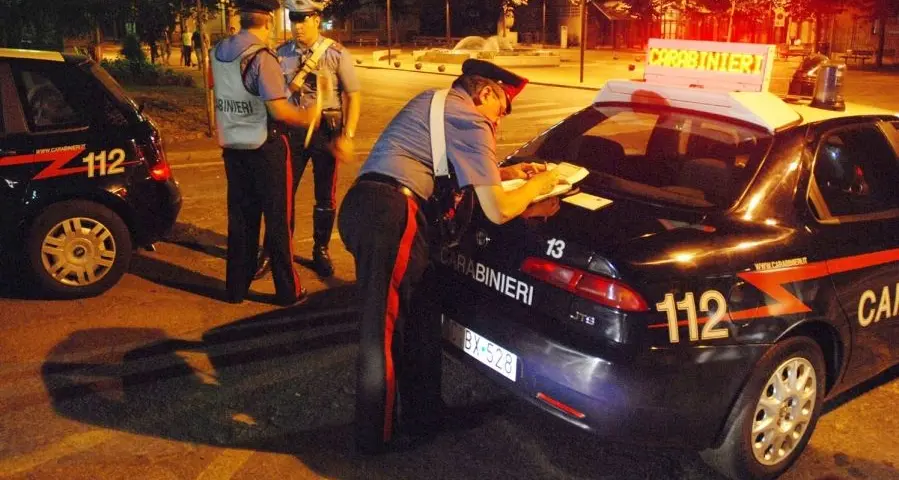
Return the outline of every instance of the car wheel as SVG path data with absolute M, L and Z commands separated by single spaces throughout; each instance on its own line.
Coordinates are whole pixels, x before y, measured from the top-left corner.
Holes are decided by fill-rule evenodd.
M 817 343 L 807 337 L 791 337 L 775 345 L 761 359 L 735 405 L 731 415 L 731 421 L 722 444 L 717 448 L 700 452 L 701 457 L 711 466 L 731 479 L 762 479 L 775 478 L 788 469 L 803 451 L 809 440 L 819 417 L 825 393 L 825 366 L 822 351 Z
M 35 219 L 30 228 L 26 242 L 26 248 L 30 269 L 43 291 L 57 297 L 71 298 L 97 295 L 107 290 L 117 283 L 128 268 L 132 252 L 132 242 L 129 230 L 121 218 L 107 207 L 88 201 L 77 200 L 58 203 L 49 207 Z

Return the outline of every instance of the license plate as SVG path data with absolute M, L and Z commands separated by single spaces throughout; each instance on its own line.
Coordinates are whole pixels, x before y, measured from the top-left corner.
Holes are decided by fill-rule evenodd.
M 494 342 L 448 318 L 444 317 L 445 337 L 454 345 L 460 348 L 467 354 L 512 381 L 516 380 L 518 358 L 515 354 L 498 345 Z

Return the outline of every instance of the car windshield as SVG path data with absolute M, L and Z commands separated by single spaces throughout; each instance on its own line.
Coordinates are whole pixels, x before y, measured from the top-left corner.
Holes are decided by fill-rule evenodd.
M 512 156 L 510 161 L 567 162 L 587 168 L 592 174 L 585 179 L 582 188 L 611 190 L 635 198 L 699 208 L 729 208 L 738 200 L 754 176 L 771 143 L 771 136 L 762 130 L 682 110 L 659 107 L 609 106 L 595 105 L 577 113 L 526 145 Z

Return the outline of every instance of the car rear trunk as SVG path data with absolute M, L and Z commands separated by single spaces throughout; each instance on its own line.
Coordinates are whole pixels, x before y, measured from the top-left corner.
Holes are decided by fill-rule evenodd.
M 636 281 L 629 266 L 616 258 L 616 252 L 626 245 L 667 232 L 675 225 L 699 223 L 702 214 L 667 209 L 619 198 L 601 209 L 591 210 L 562 201 L 560 212 L 544 221 L 540 219 L 516 219 L 504 225 L 496 225 L 478 214 L 457 247 L 443 249 L 439 254 L 439 263 L 451 272 L 452 283 L 464 285 L 477 302 L 511 302 L 527 309 L 528 314 L 516 316 L 517 321 L 528 323 L 543 322 L 542 327 L 556 333 L 610 339 L 618 343 L 629 342 L 638 330 L 628 318 L 647 310 L 646 305 L 635 306 L 634 301 L 643 301 L 640 292 L 629 283 Z M 601 297 L 611 291 L 633 293 L 631 303 L 611 302 L 581 288 L 589 279 L 599 286 Z M 660 212 L 671 218 L 659 218 Z

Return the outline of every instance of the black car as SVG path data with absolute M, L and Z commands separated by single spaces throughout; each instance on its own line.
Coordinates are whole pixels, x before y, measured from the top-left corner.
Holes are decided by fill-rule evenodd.
M 549 129 L 506 160 L 573 164 L 590 170 L 573 195 L 563 198 L 560 211 L 546 220 L 517 219 L 499 227 L 477 216 L 458 246 L 437 251 L 440 283 L 437 293 L 447 348 L 526 400 L 578 427 L 615 439 L 698 450 L 709 464 L 733 479 L 775 477 L 788 468 L 808 443 L 824 401 L 899 362 L 899 118 L 890 112 L 849 104 L 839 111 L 786 102 L 767 92 L 723 92 L 625 81 L 607 83 L 593 104 Z
M 180 192 L 167 163 L 159 131 L 100 65 L 84 57 L 50 52 L 0 49 L 0 221 L 2 250 L 9 257 L 25 259 L 27 272 L 46 294 L 59 297 L 76 297 L 100 294 L 115 284 L 127 270 L 134 247 L 149 247 L 174 224 L 181 205 Z
M 828 57 L 820 53 L 808 56 L 803 59 L 791 78 L 788 90 L 788 95 L 807 96 L 813 96 L 817 82 L 818 73 L 822 66 L 830 62 Z

